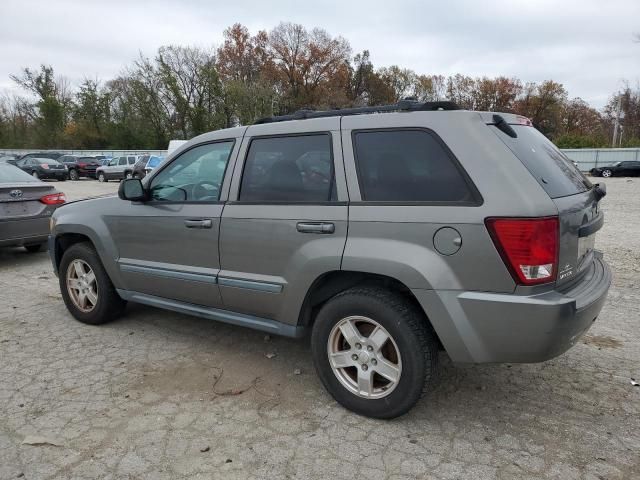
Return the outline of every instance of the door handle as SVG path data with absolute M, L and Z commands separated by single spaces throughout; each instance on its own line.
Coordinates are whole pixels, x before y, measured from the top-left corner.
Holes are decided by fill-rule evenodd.
M 186 227 L 187 228 L 191 228 L 208 229 L 212 228 L 212 220 L 210 219 L 200 219 L 196 220 L 185 220 L 184 223 Z
M 335 231 L 335 227 L 334 223 L 320 222 L 315 223 L 299 222 L 296 227 L 298 232 L 303 233 L 329 234 L 333 234 Z

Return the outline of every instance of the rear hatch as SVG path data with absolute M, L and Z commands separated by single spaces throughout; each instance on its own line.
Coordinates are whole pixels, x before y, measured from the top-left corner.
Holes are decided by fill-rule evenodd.
M 559 219 L 559 245 L 556 284 L 561 285 L 578 280 L 592 264 L 596 233 L 603 225 L 603 216 L 599 203 L 603 195 L 555 145 L 531 125 L 530 121 L 523 117 L 503 114 L 490 116 L 491 129 L 505 144 L 523 164 L 557 206 Z

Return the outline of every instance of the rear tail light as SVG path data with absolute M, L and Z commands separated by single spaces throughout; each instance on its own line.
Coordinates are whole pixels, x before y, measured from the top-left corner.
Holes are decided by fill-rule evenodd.
M 40 198 L 40 202 L 47 205 L 57 205 L 62 204 L 66 202 L 66 197 L 64 193 L 56 193 L 54 194 L 49 194 L 44 196 Z
M 559 226 L 558 217 L 546 217 L 542 218 L 488 218 L 485 222 L 494 243 L 517 283 L 523 285 L 532 285 L 551 282 L 556 279 L 558 260 Z
M 49 165 L 45 163 L 44 163 L 40 165 L 43 169 L 49 169 Z

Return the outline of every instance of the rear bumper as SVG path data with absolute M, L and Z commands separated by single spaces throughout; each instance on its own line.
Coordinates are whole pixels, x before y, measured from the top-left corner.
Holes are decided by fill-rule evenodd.
M 55 179 L 59 180 L 61 179 L 65 179 L 69 176 L 67 171 L 57 171 L 53 172 L 51 171 L 47 171 L 49 172 L 44 172 L 39 174 L 40 179 Z
M 46 243 L 49 232 L 49 216 L 6 221 L 0 222 L 0 246 L 17 246 Z
M 442 291 L 413 291 L 425 309 L 445 348 L 453 361 L 481 363 L 498 362 L 541 362 L 560 355 L 572 347 L 594 322 L 603 307 L 612 279 L 611 271 L 600 253 L 596 251 L 592 264 L 579 283 L 566 290 L 561 289 L 530 296 L 476 292 Z

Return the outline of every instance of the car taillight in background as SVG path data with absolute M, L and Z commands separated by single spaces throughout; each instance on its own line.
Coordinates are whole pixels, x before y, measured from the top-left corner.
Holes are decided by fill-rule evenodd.
M 529 118 L 521 116 L 517 115 L 519 116 L 516 116 L 516 120 L 519 125 L 529 126 L 533 126 L 533 124 L 531 120 Z
M 44 169 L 49 169 L 49 165 L 45 163 L 43 163 L 39 165 Z
M 56 193 L 54 194 L 49 194 L 44 196 L 40 198 L 40 202 L 47 205 L 57 205 L 62 204 L 66 202 L 66 197 L 64 193 Z
M 485 222 L 494 243 L 517 283 L 523 285 L 532 285 L 555 281 L 557 273 L 559 233 L 559 224 L 558 217 L 546 217 L 542 218 L 487 218 Z

